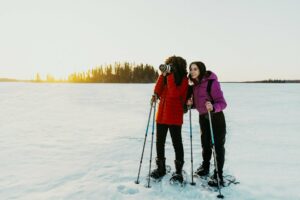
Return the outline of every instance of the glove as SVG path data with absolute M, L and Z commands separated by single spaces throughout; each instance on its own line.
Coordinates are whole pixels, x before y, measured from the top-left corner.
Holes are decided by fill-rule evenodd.
M 155 101 L 156 103 L 158 98 L 157 94 L 153 94 L 150 101 L 150 103 L 152 106 Z

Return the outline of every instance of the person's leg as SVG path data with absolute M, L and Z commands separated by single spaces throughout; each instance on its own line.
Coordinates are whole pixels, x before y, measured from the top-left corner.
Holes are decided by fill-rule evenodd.
M 159 179 L 162 177 L 166 174 L 165 159 L 165 142 L 168 129 L 168 126 L 164 124 L 157 124 L 156 143 L 156 149 L 157 155 L 156 162 L 157 168 L 152 171 L 150 176 L 155 179 Z
M 226 125 L 225 118 L 223 112 L 220 112 L 213 115 L 212 120 L 214 134 L 215 144 L 216 154 L 217 156 L 218 170 L 221 177 L 223 173 L 223 169 L 225 158 L 225 143 L 226 129 Z
M 160 159 L 165 159 L 165 143 L 168 130 L 168 125 L 164 124 L 158 124 L 157 122 L 156 142 L 156 146 L 157 158 Z
M 199 116 L 199 121 L 201 129 L 201 136 L 202 154 L 203 161 L 202 164 L 197 169 L 194 173 L 200 176 L 206 176 L 209 174 L 210 168 L 210 163 L 212 151 L 211 148 L 211 138 L 210 134 L 209 127 L 208 119 L 204 116 Z
M 226 127 L 225 118 L 223 112 L 219 112 L 221 113 L 216 113 L 213 115 L 212 116 L 212 120 L 214 135 L 215 145 L 217 162 L 218 166 L 218 173 L 220 180 L 220 184 L 222 185 L 224 184 L 223 179 L 223 169 L 225 158 L 225 149 L 224 144 L 225 146 Z M 213 187 L 217 187 L 218 185 L 217 174 L 215 169 L 211 182 L 210 180 L 207 184 Z
M 176 157 L 175 155 L 177 161 L 184 162 L 184 153 L 182 140 L 181 131 L 182 126 L 172 125 L 170 125 L 169 128 L 172 140 L 173 145 L 175 152 Z
M 201 136 L 202 154 L 203 161 L 202 165 L 209 168 L 210 164 L 211 156 L 212 155 L 211 140 L 210 130 L 209 123 L 208 119 L 204 115 L 199 117 L 199 121 L 201 129 Z
M 175 182 L 182 183 L 183 181 L 182 170 L 184 162 L 184 153 L 182 141 L 181 130 L 182 126 L 174 125 L 170 125 L 169 127 L 173 145 L 174 147 L 175 152 L 175 156 L 176 158 L 174 162 L 175 164 L 176 171 L 172 176 L 170 180 L 171 182 Z

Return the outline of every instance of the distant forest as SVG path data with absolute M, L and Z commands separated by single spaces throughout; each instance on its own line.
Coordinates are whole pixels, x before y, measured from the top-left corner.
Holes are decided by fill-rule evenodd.
M 153 66 L 146 64 L 135 64 L 126 62 L 124 63 L 117 63 L 93 68 L 84 72 L 77 72 L 70 74 L 66 80 L 57 79 L 51 75 L 47 74 L 46 79 L 42 79 L 39 73 L 36 74 L 33 82 L 59 82 L 82 83 L 153 83 L 157 80 L 159 73 L 155 70 Z
M 154 83 L 157 79 L 159 75 L 158 71 L 154 69 L 153 65 L 145 64 L 138 64 L 126 62 L 122 63 L 117 63 L 107 65 L 103 65 L 95 67 L 86 71 L 80 72 L 75 72 L 71 74 L 65 79 L 58 79 L 48 73 L 43 79 L 40 73 L 37 73 L 32 80 L 21 80 L 5 78 L 0 78 L 0 82 L 23 82 L 46 83 Z M 234 82 L 222 82 L 225 83 L 300 83 L 300 80 L 295 80 L 273 79 L 269 79 L 267 80 L 254 81 Z
M 300 83 L 300 80 L 291 80 L 275 79 L 267 79 L 269 80 L 255 81 L 247 81 L 243 83 Z

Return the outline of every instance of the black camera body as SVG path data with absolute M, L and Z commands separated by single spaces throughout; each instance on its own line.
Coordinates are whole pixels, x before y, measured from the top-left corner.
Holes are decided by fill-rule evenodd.
M 163 74 L 165 72 L 170 73 L 174 72 L 174 67 L 170 64 L 161 64 L 159 67 L 160 70 Z

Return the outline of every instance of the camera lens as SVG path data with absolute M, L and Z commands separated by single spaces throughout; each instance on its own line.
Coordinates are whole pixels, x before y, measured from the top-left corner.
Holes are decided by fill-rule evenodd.
M 159 67 L 160 71 L 165 72 L 167 71 L 168 67 L 167 65 L 163 64 L 162 63 Z

